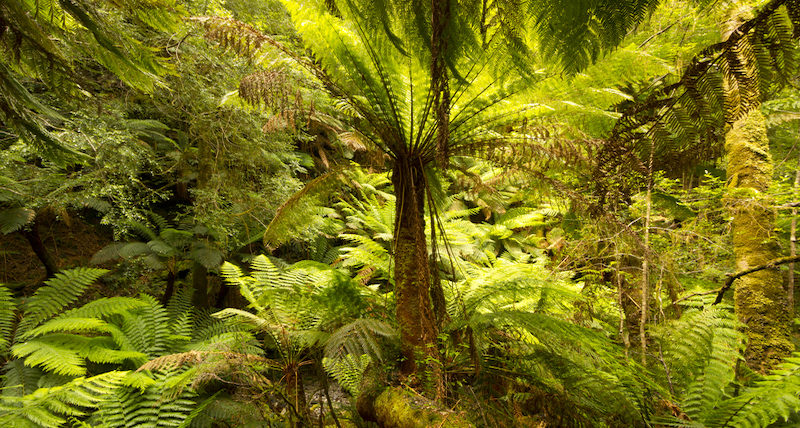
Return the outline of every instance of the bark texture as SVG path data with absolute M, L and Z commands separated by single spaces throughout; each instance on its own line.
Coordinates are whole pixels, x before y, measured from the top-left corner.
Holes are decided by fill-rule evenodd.
M 739 271 L 764 264 L 780 256 L 778 244 L 774 232 L 776 215 L 769 198 L 765 193 L 771 181 L 772 164 L 763 116 L 755 109 L 734 124 L 733 129 L 727 134 L 725 145 L 728 158 L 727 172 L 728 178 L 728 207 L 733 217 L 732 228 L 735 260 Z M 738 279 L 734 295 L 737 316 L 746 326 L 748 342 L 745 358 L 751 368 L 763 373 L 777 365 L 793 348 L 790 338 L 790 313 L 783 285 L 783 277 L 777 269 L 765 269 Z
M 401 368 L 404 375 L 415 375 L 420 380 L 431 380 L 438 392 L 441 385 L 441 371 L 437 346 L 438 331 L 430 294 L 431 283 L 425 232 L 424 212 L 425 178 L 420 159 L 398 159 L 393 172 L 392 181 L 397 195 L 394 246 L 394 268 L 396 311 L 396 317 L 400 327 L 402 350 L 404 362 Z

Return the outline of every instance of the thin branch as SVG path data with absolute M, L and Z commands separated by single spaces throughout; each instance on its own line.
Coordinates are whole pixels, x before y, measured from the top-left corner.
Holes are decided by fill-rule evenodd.
M 684 296 L 674 301 L 676 302 L 673 303 L 677 304 L 681 302 L 697 296 L 701 296 L 719 293 L 721 289 L 714 289 L 716 290 L 711 290 L 699 292 L 692 293 Z
M 793 256 L 783 257 L 774 259 L 764 264 L 749 268 L 733 274 L 729 274 L 723 286 L 718 292 L 717 297 L 713 304 L 715 305 L 721 302 L 725 292 L 730 288 L 735 280 L 746 275 L 766 269 L 771 269 L 784 264 L 800 261 L 800 256 L 797 255 Z

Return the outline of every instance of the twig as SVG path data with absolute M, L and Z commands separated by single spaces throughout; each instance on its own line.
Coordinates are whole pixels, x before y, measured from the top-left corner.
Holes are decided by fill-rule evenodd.
M 670 373 L 669 369 L 664 359 L 662 348 L 661 344 L 659 344 L 659 358 L 664 368 L 665 372 L 668 382 L 671 394 L 674 396 L 675 392 Z
M 321 373 L 323 386 L 324 394 L 333 419 L 335 424 L 337 428 L 342 428 L 332 404 L 332 401 L 329 392 L 329 384 L 327 374 L 325 373 L 321 363 L 317 365 Z M 323 408 L 322 404 L 320 407 Z
M 477 397 L 472 387 L 473 386 L 468 386 L 469 391 L 470 391 L 474 398 L 476 403 L 478 406 L 484 425 L 488 427 L 489 425 L 480 402 Z

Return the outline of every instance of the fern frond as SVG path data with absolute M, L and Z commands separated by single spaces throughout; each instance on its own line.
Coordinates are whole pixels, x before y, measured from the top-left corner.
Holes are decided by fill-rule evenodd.
M 742 394 L 723 403 L 713 412 L 713 422 L 708 425 L 722 423 L 726 426 L 735 427 L 766 427 L 782 419 L 787 422 L 790 417 L 800 411 L 800 354 L 795 353 L 791 358 L 787 358 L 781 365 L 753 385 L 744 390 Z
M 41 336 L 49 333 L 58 332 L 104 332 L 108 331 L 108 323 L 98 318 L 76 317 L 68 317 L 66 318 L 57 318 L 47 322 L 19 336 L 20 340 L 27 340 L 37 336 Z
M 150 296 L 145 295 L 141 298 L 146 302 L 146 306 L 133 313 L 128 314 L 124 319 L 121 328 L 127 339 L 127 343 L 135 350 L 145 353 L 152 358 L 162 355 L 170 351 L 170 322 L 167 311 L 157 300 Z
M 356 356 L 365 355 L 377 361 L 382 361 L 383 357 L 382 348 L 377 341 L 378 337 L 391 338 L 396 338 L 397 334 L 396 329 L 389 325 L 381 321 L 367 318 L 360 318 L 339 328 L 331 334 L 326 343 L 324 352 L 326 357 L 335 360 L 343 358 L 347 355 L 351 355 Z
M 325 370 L 332 377 L 347 391 L 354 397 L 358 397 L 359 393 L 359 388 L 363 378 L 363 374 L 372 360 L 369 355 L 363 354 L 345 354 L 338 358 L 323 358 L 322 363 Z
M 14 345 L 12 349 L 12 355 L 24 359 L 26 366 L 40 366 L 45 370 L 61 375 L 76 376 L 83 376 L 86 372 L 85 363 L 79 351 L 89 339 L 78 336 L 63 334 L 51 334 L 44 337 L 34 339 Z
M 145 307 L 147 302 L 137 298 L 126 297 L 116 296 L 118 297 L 98 298 L 80 307 L 65 312 L 56 319 L 77 318 L 96 318 L 105 319 L 113 315 L 121 314 Z
M 19 230 L 32 221 L 35 216 L 35 212 L 32 210 L 24 208 L 11 208 L 0 211 L 0 233 L 4 234 L 8 234 Z
M 339 171 L 330 171 L 316 178 L 308 183 L 279 207 L 274 217 L 268 225 L 264 233 L 264 243 L 269 248 L 274 248 L 288 242 L 290 236 L 297 236 L 310 229 L 318 221 L 319 206 L 331 196 L 336 188 L 340 185 L 343 178 Z
M 227 308 L 214 314 L 214 316 L 224 320 L 230 320 L 251 325 L 256 328 L 265 330 L 269 330 L 273 324 L 258 316 L 249 312 L 232 308 Z
M 190 390 L 185 389 L 172 398 L 167 396 L 163 393 L 169 389 L 168 385 L 173 378 L 180 376 L 181 372 L 167 372 L 156 374 L 152 376 L 154 382 L 143 389 L 121 387 L 113 390 L 100 405 L 100 416 L 104 423 L 109 426 L 130 428 L 141 427 L 154 428 L 179 426 L 192 418 L 192 410 L 197 406 L 194 400 L 198 394 Z
M 85 291 L 87 287 L 108 271 L 103 269 L 83 268 L 76 268 L 57 273 L 54 277 L 47 280 L 22 306 L 24 315 L 17 329 L 18 334 L 23 334 L 55 315 L 66 306 L 76 301 L 79 296 Z
M 86 409 L 96 408 L 103 400 L 105 396 L 119 386 L 127 372 L 112 371 L 89 378 L 80 377 L 57 387 L 36 389 L 33 393 L 19 397 L 12 397 L 4 396 L 0 401 L 0 420 L 10 426 L 25 426 L 29 424 L 40 427 L 54 428 L 63 426 L 67 421 L 67 417 L 74 416 L 83 416 L 87 414 Z
M 6 348 L 11 344 L 11 336 L 14 325 L 16 305 L 11 291 L 0 283 L 0 353 L 5 352 Z
M 42 375 L 42 371 L 38 368 L 25 366 L 23 359 L 12 359 L 3 366 L 3 394 L 13 396 L 22 396 L 30 393 L 38 388 L 38 383 Z

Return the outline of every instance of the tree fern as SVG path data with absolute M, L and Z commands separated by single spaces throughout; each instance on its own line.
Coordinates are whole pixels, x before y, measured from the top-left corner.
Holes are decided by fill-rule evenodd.
M 167 308 L 148 295 L 141 298 L 116 297 L 99 299 L 65 312 L 41 323 L 30 321 L 31 328 L 18 333 L 11 353 L 19 359 L 8 362 L 4 379 L 6 388 L 0 396 L 0 419 L 19 420 L 26 418 L 43 426 L 62 426 L 68 416 L 86 420 L 89 409 L 101 407 L 101 412 L 91 418 L 100 418 L 113 426 L 185 426 L 213 399 L 195 400 L 197 393 L 191 388 L 194 372 L 187 372 L 185 368 L 152 376 L 142 373 L 110 372 L 90 379 L 88 384 L 81 383 L 82 378 L 70 379 L 101 367 L 135 368 L 150 359 L 196 347 L 206 347 L 206 341 L 232 349 L 254 350 L 247 347 L 253 336 L 241 332 L 237 334 L 228 327 L 220 328 L 218 319 L 196 324 L 191 311 L 182 311 L 181 308 L 190 308 L 190 294 L 182 291 L 175 295 Z M 70 275 L 68 271 L 54 278 L 53 283 L 73 292 L 75 287 L 66 286 L 66 278 L 87 281 L 87 273 Z M 52 305 L 40 307 L 33 298 L 25 308 L 49 314 L 56 312 Z M 54 379 L 56 387 L 41 389 L 42 372 L 62 377 Z M 114 384 L 104 389 L 94 384 L 115 373 L 121 373 Z M 45 395 L 54 397 L 40 405 L 38 400 Z M 33 297 L 52 296 L 53 292 L 44 292 Z M 89 390 L 92 396 L 86 399 L 84 390 Z M 29 314 L 25 313 L 22 318 L 23 323 Z M 201 327 L 199 331 L 192 331 L 195 326 Z
M 603 417 L 618 418 L 630 426 L 643 425 L 648 411 L 641 386 L 651 384 L 603 333 L 573 323 L 569 318 L 573 304 L 583 299 L 576 287 L 563 276 L 554 276 L 541 265 L 541 259 L 532 264 L 516 262 L 498 258 L 486 266 L 465 264 L 464 279 L 443 289 L 451 293 L 448 308 L 451 320 L 445 329 L 458 339 L 455 370 L 462 364 L 473 366 L 476 372 L 487 371 L 487 376 L 514 379 L 521 390 L 518 395 L 510 394 L 509 400 L 525 400 L 536 393 L 552 394 L 570 405 L 561 407 L 569 420 L 592 420 Z
M 362 289 L 348 276 L 326 265 L 310 261 L 300 262 L 285 269 L 279 269 L 266 256 L 258 256 L 251 263 L 252 273 L 246 277 L 239 268 L 229 264 L 223 265 L 222 272 L 227 282 L 239 286 L 242 294 L 250 304 L 251 311 L 228 308 L 214 315 L 228 321 L 247 325 L 265 336 L 264 347 L 278 356 L 271 366 L 288 378 L 297 379 L 299 367 L 305 364 L 314 355 L 324 355 L 321 363 L 329 374 L 347 384 L 351 393 L 357 393 L 357 380 L 370 361 L 380 361 L 382 354 L 380 337 L 393 337 L 394 329 L 381 321 L 363 318 L 352 320 L 362 315 L 369 292 Z M 288 385 L 290 399 L 301 400 L 294 396 L 300 393 L 292 385 Z
M 762 377 L 755 373 L 750 374 L 754 379 L 744 384 L 745 377 L 735 375 L 744 347 L 744 336 L 731 308 L 723 305 L 708 305 L 710 300 L 697 297 L 688 301 L 689 309 L 684 312 L 681 318 L 653 330 L 653 335 L 663 348 L 664 376 L 682 413 L 682 417 L 657 417 L 656 422 L 675 426 L 698 427 L 754 427 L 781 426 L 780 420 L 796 419 L 800 406 L 800 381 L 797 355 L 787 359 L 780 367 Z

